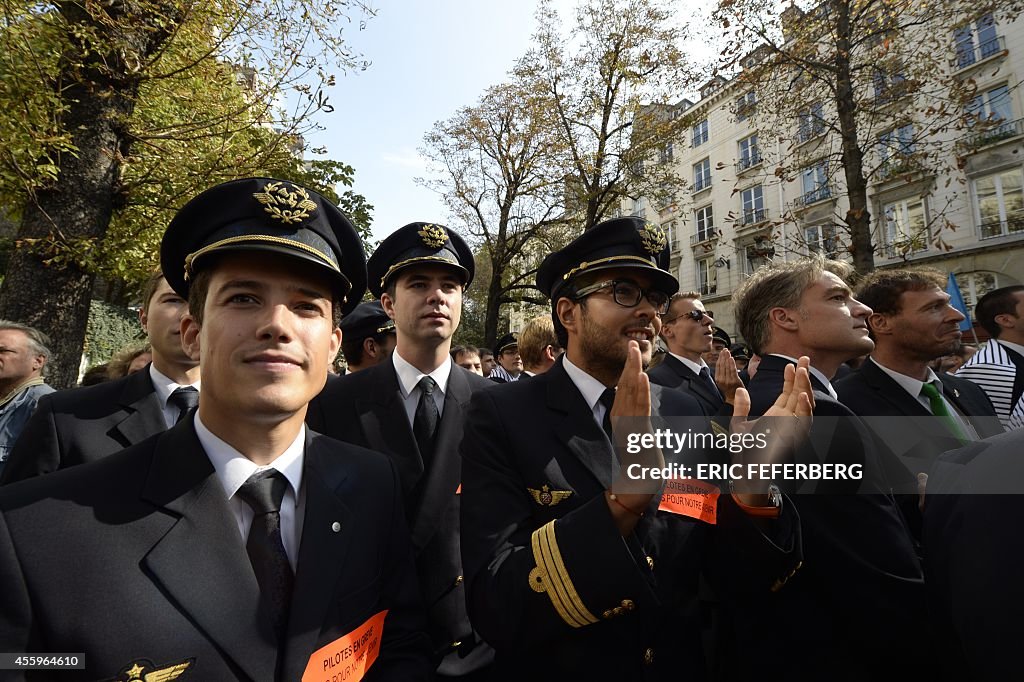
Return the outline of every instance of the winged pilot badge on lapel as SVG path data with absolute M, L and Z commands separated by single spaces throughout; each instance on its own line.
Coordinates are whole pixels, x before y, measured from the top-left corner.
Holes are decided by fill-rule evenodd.
M 549 485 L 545 484 L 539 490 L 531 488 L 526 488 L 536 503 L 545 507 L 557 505 L 572 495 L 574 491 L 568 490 L 552 490 Z
M 140 659 L 133 662 L 130 667 L 126 666 L 120 675 L 106 682 L 170 682 L 182 676 L 196 659 L 190 658 L 154 670 L 155 666 L 149 659 Z

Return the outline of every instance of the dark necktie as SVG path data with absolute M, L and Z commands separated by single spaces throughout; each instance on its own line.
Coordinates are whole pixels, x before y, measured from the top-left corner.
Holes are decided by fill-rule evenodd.
M 921 394 L 928 398 L 931 413 L 940 419 L 947 429 L 962 442 L 970 442 L 957 420 L 950 412 L 937 388 L 932 383 L 924 383 L 921 390 Z
M 699 376 L 703 382 L 709 389 L 713 395 L 720 397 L 722 396 L 714 380 L 711 376 L 709 368 L 705 366 L 700 369 Z
M 611 414 L 612 406 L 614 402 L 616 389 L 607 387 L 598 400 L 606 409 L 602 422 L 602 427 L 610 442 L 614 445 L 611 418 Z
M 413 431 L 425 468 L 427 467 L 434 454 L 434 440 L 440 416 L 433 394 L 437 386 L 436 382 L 429 376 L 424 376 L 418 383 L 421 392 L 414 416 Z
M 274 626 L 279 639 L 284 637 L 294 578 L 289 560 L 284 548 L 280 524 L 280 507 L 289 482 L 281 473 L 271 468 L 251 475 L 236 494 L 251 507 L 254 513 L 246 547 L 265 604 L 269 607 Z
M 189 412 L 197 406 L 199 399 L 199 393 L 197 389 L 191 386 L 184 386 L 174 390 L 168 398 L 168 403 L 179 409 L 179 413 L 175 423 L 179 422 L 187 416 Z

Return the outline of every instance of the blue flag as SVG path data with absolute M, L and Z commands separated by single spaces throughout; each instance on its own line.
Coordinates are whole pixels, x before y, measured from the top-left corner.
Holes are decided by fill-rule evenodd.
M 962 295 L 953 273 L 949 273 L 946 289 L 946 293 L 950 296 L 950 304 L 964 315 L 965 319 L 960 324 L 960 331 L 965 332 L 972 329 L 971 316 L 967 309 Z

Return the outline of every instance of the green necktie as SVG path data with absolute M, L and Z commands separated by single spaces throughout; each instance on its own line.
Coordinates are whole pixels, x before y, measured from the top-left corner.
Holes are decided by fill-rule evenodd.
M 950 432 L 951 432 L 962 442 L 970 442 L 957 420 L 950 412 L 938 389 L 932 383 L 923 383 L 921 390 L 921 394 L 928 398 L 930 409 L 933 415 L 940 418 Z

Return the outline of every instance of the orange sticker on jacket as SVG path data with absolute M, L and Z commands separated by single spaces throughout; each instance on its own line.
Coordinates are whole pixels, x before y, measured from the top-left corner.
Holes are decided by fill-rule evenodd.
M 667 481 L 658 510 L 690 517 L 713 525 L 717 524 L 717 503 L 720 492 L 718 487 L 709 483 L 693 479 L 672 479 Z
M 388 611 L 383 610 L 372 617 L 349 633 L 337 639 L 313 653 L 301 678 L 301 682 L 359 682 L 378 657 L 384 621 Z

